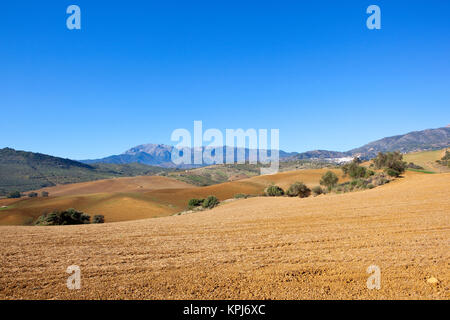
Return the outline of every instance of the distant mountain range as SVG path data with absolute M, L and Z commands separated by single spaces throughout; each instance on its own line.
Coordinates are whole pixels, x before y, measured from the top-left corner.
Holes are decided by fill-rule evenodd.
M 450 127 L 447 126 L 442 128 L 411 132 L 403 135 L 399 135 L 385 138 L 371 142 L 361 147 L 344 152 L 321 150 L 317 150 L 300 153 L 294 152 L 285 152 L 280 150 L 279 155 L 281 161 L 285 161 L 303 159 L 310 159 L 329 160 L 357 156 L 363 159 L 369 159 L 375 157 L 378 152 L 394 151 L 398 150 L 404 153 L 423 150 L 431 150 L 438 149 L 450 146 Z M 193 165 L 184 165 L 176 166 L 171 160 L 171 154 L 174 147 L 162 144 L 144 144 L 132 148 L 119 155 L 115 155 L 100 159 L 88 160 L 83 160 L 79 161 L 87 164 L 100 163 L 126 164 L 131 163 L 138 163 L 169 168 L 174 167 L 187 168 L 196 167 Z M 245 159 L 248 160 L 250 151 L 245 147 Z M 223 147 L 223 154 L 225 155 L 227 147 Z M 238 149 L 235 147 L 235 162 Z
M 191 154 L 191 164 L 186 164 L 176 165 L 171 161 L 172 151 L 176 148 L 172 146 L 161 144 L 144 144 L 132 148 L 119 155 L 113 155 L 102 159 L 86 160 L 81 160 L 79 161 L 86 164 L 105 163 L 122 164 L 135 163 L 139 163 L 156 166 L 159 166 L 167 168 L 193 168 L 203 166 L 203 165 L 194 165 L 194 148 L 189 148 L 185 150 Z M 238 154 L 242 151 L 247 162 L 250 155 L 250 149 L 246 148 L 238 148 L 234 147 L 234 162 L 238 162 Z M 280 150 L 279 153 L 280 159 L 287 159 L 293 157 L 299 153 L 288 153 Z M 233 148 L 227 147 L 222 147 L 222 151 L 224 158 L 225 163 L 225 155 Z M 205 147 L 201 149 L 204 151 Z M 270 151 L 268 153 L 270 156 Z
M 81 182 L 107 178 L 142 175 L 149 175 L 171 171 L 177 168 L 191 168 L 197 166 L 191 165 L 176 166 L 171 160 L 171 154 L 174 147 L 160 144 L 144 144 L 130 149 L 122 154 L 94 160 L 75 161 L 32 152 L 19 151 L 9 148 L 0 149 L 0 196 L 12 191 L 26 191 L 59 184 Z M 317 150 L 300 153 L 280 151 L 280 160 L 284 161 L 313 159 L 333 161 L 358 156 L 364 159 L 372 158 L 379 152 L 393 151 L 398 150 L 404 153 L 416 151 L 440 149 L 450 146 L 450 126 L 442 128 L 411 132 L 407 134 L 384 138 L 367 144 L 361 147 L 344 152 Z M 249 158 L 249 149 L 235 149 L 235 162 L 238 150 L 245 153 L 245 159 Z M 223 148 L 224 155 L 227 150 Z
M 378 152 L 397 151 L 404 153 L 419 151 L 442 149 L 450 146 L 450 126 L 440 128 L 423 130 L 421 131 L 415 131 L 402 135 L 387 137 L 367 144 L 361 147 L 353 149 L 347 152 L 349 155 L 360 154 L 367 158 L 374 158 Z

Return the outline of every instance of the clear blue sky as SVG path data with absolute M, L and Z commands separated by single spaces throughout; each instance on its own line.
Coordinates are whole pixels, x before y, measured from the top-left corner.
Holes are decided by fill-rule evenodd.
M 280 148 L 287 151 L 326 149 L 344 151 L 383 137 L 421 129 L 441 127 L 450 123 L 450 1 L 229 1 L 75 1 L 11 1 L 2 3 L 0 14 L 0 147 L 9 147 L 76 159 L 96 158 L 120 153 L 133 146 L 149 142 L 171 144 L 170 135 L 175 128 L 192 129 L 194 120 L 202 120 L 205 128 L 280 128 Z M 66 28 L 66 9 L 72 3 L 81 7 L 82 30 L 72 32 Z M 372 3 L 381 7 L 382 30 L 366 29 L 366 9 Z

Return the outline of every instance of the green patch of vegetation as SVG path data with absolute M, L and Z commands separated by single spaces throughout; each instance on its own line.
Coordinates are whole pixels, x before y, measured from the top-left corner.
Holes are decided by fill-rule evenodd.
M 188 201 L 188 209 L 193 210 L 197 208 L 207 208 L 211 209 L 216 206 L 220 203 L 217 197 L 213 195 L 211 195 L 204 199 L 201 199 L 193 198 Z
M 159 174 L 163 172 L 169 172 L 174 170 L 150 166 L 136 163 L 119 165 L 115 164 L 106 164 L 102 163 L 90 165 L 75 161 L 42 154 L 15 150 L 10 148 L 0 149 L 0 195 L 7 195 L 15 191 L 24 192 L 61 184 L 83 182 L 118 177 Z
M 266 196 L 283 196 L 285 192 L 284 191 L 281 187 L 275 185 L 271 185 L 267 187 L 264 192 Z
M 221 165 L 215 165 L 188 170 L 180 171 L 175 171 L 168 174 L 169 177 L 191 184 L 199 186 L 207 186 L 226 182 L 232 180 L 246 178 L 259 175 L 260 173 L 260 165 L 246 164 L 223 164 Z
M 403 155 L 403 159 L 409 163 L 412 163 L 419 166 L 423 167 L 424 170 L 431 171 L 435 171 L 437 172 L 441 170 L 446 168 L 440 168 L 436 164 L 442 165 L 438 162 L 442 157 L 443 150 L 441 149 L 439 150 L 429 151 L 425 151 L 409 153 Z
M 244 164 L 229 164 L 215 165 L 204 167 L 187 170 L 178 170 L 165 174 L 168 176 L 184 182 L 198 186 L 207 186 L 222 183 L 227 181 L 247 178 L 260 175 L 260 168 L 267 166 L 264 164 L 252 164 L 246 163 Z M 333 165 L 328 162 L 313 160 L 297 160 L 293 161 L 284 161 L 280 162 L 279 172 L 286 171 L 304 169 L 317 169 L 325 167 L 332 167 Z
M 169 175 L 169 176 L 181 181 L 186 182 L 186 183 L 198 186 L 207 186 L 223 182 L 225 181 L 220 180 L 220 182 L 216 180 L 211 179 L 211 175 L 198 175 L 190 173 L 186 173 L 188 174 L 183 174 Z
M 436 162 L 444 166 L 448 166 L 450 169 L 450 153 L 447 149 L 444 155 L 440 160 L 436 160 Z
M 219 200 L 215 196 L 211 195 L 204 200 L 202 204 L 203 208 L 207 208 L 211 209 L 213 208 L 219 204 Z
M 424 170 L 424 168 L 422 166 L 414 164 L 413 162 L 409 162 L 407 166 L 407 169 L 413 169 L 420 170 Z
M 320 184 L 328 188 L 328 190 L 330 190 L 337 185 L 339 179 L 335 173 L 331 171 L 328 171 L 321 177 Z
M 279 168 L 280 172 L 296 170 L 311 169 L 331 168 L 335 166 L 335 165 L 329 162 L 321 160 L 303 159 L 299 159 L 301 160 L 280 161 Z
M 394 177 L 399 177 L 401 173 L 398 171 L 390 168 L 386 168 L 385 171 L 389 176 Z
M 316 196 L 324 193 L 324 191 L 320 186 L 316 186 L 312 188 L 312 191 L 315 196 L 316 194 Z
M 87 214 L 77 210 L 73 209 L 69 209 L 64 211 L 55 211 L 50 213 L 46 213 L 40 216 L 35 223 L 35 225 L 43 226 L 60 225 L 67 225 L 90 224 L 90 216 Z M 104 223 L 104 216 L 100 215 L 96 215 L 93 223 Z
M 163 175 L 177 170 L 178 169 L 164 168 L 156 166 L 152 166 L 139 163 L 121 164 L 100 163 L 91 164 L 91 166 L 94 167 L 97 172 L 103 174 L 109 174 L 115 177 L 127 177 L 138 176 L 159 175 Z
M 361 160 L 358 158 L 354 158 L 352 162 L 343 165 L 341 168 L 344 174 L 349 176 L 354 179 L 362 178 L 366 178 L 370 176 L 374 175 L 375 172 L 362 166 L 360 166 Z
M 189 209 L 193 209 L 193 208 L 201 206 L 204 200 L 205 199 L 201 199 L 193 198 L 188 201 L 188 207 Z
M 14 191 L 12 192 L 7 195 L 7 198 L 21 198 L 21 193 L 18 191 Z
M 365 177 L 359 177 L 351 180 L 351 181 L 340 184 L 329 189 L 329 191 L 333 191 L 337 193 L 344 193 L 356 191 L 360 190 L 371 189 L 375 188 L 377 186 L 383 185 L 391 181 L 387 174 L 383 172 L 375 173 L 368 175 L 363 176 Z
M 218 177 L 220 177 L 220 179 L 224 181 L 228 180 L 229 177 L 226 172 L 225 172 L 221 170 L 218 170 L 215 172 Z M 210 177 L 212 177 L 211 174 Z
M 311 192 L 311 188 L 310 190 L 303 182 L 296 182 L 290 186 L 286 193 L 289 197 L 298 197 L 302 198 L 310 196 Z
M 400 152 L 396 151 L 397 152 L 387 152 L 385 153 L 379 152 L 376 158 L 373 159 L 373 163 L 376 169 L 385 169 L 387 173 L 391 176 L 398 176 L 405 171 L 407 167 L 407 163 L 403 160 L 403 156 Z
M 437 172 L 432 171 L 424 170 L 409 168 L 405 169 L 408 171 L 410 171 L 423 173 L 430 174 L 434 174 Z
M 105 220 L 103 215 L 94 215 L 92 223 L 96 224 L 100 223 L 104 223 Z

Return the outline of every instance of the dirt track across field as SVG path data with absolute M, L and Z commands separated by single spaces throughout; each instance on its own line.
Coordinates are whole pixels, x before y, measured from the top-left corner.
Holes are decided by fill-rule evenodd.
M 325 195 L 303 199 L 297 198 L 253 198 L 231 202 L 212 210 L 179 216 L 95 225 L 51 227 L 26 227 L 10 226 L 0 227 L 0 298 L 77 299 L 268 299 L 378 299 L 382 298 L 405 299 L 450 299 L 450 174 L 422 174 L 408 173 L 406 177 L 374 189 L 353 193 Z M 66 286 L 66 268 L 71 265 L 81 266 L 81 290 L 69 290 Z M 367 269 L 371 265 L 377 265 L 381 270 L 381 289 L 367 290 Z

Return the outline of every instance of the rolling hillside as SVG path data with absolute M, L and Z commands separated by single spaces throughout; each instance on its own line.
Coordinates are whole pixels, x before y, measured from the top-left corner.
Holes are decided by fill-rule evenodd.
M 407 162 L 412 162 L 415 164 L 422 166 L 425 170 L 433 172 L 450 172 L 450 168 L 438 164 L 435 160 L 439 160 L 445 155 L 445 149 L 441 149 L 443 150 L 426 151 L 409 153 L 404 155 L 404 160 Z
M 228 203 L 211 210 L 179 216 L 96 225 L 37 227 L 0 226 L 1 235 L 0 260 L 2 264 L 2 275 L 0 279 L 0 298 L 5 299 L 449 299 L 448 289 L 450 278 L 448 241 L 450 233 L 448 214 L 450 210 L 449 174 L 424 174 L 409 172 L 405 178 L 379 188 L 353 193 L 328 195 L 308 198 L 252 198 Z M 66 290 L 67 275 L 64 271 L 71 264 L 79 265 L 82 271 L 82 290 Z M 380 290 L 367 290 L 366 283 L 369 276 L 366 271 L 370 265 L 380 266 L 382 278 Z
M 62 185 L 45 188 L 37 191 L 47 191 L 52 196 L 62 196 L 85 195 L 103 193 L 142 193 L 152 191 L 152 190 L 163 189 L 194 188 L 193 185 L 177 180 L 161 176 L 139 176 L 135 177 L 128 177 L 108 179 L 71 184 Z
M 385 138 L 369 143 L 361 147 L 348 151 L 349 154 L 361 154 L 367 159 L 375 157 L 378 152 L 394 151 L 398 151 L 405 153 L 420 151 L 441 149 L 450 146 L 450 126 L 441 128 L 424 130 L 411 132 L 403 135 L 399 135 Z
M 86 160 L 82 162 L 59 158 L 37 153 L 18 151 L 8 148 L 0 149 L 0 196 L 13 191 L 24 191 L 62 184 L 96 180 L 117 177 L 164 174 L 195 185 L 201 186 L 250 177 L 258 174 L 259 165 L 220 165 L 209 167 L 197 165 L 180 165 L 178 169 L 171 161 L 171 153 L 174 147 L 165 145 L 146 144 L 135 147 L 120 155 L 94 160 Z M 325 167 L 324 163 L 357 155 L 364 159 L 372 158 L 379 152 L 399 150 L 403 152 L 408 152 L 420 150 L 435 150 L 450 146 L 450 127 L 412 132 L 404 135 L 385 138 L 370 143 L 362 147 L 345 152 L 318 150 L 301 153 L 280 151 L 280 169 L 286 168 L 293 169 L 306 166 L 301 161 L 310 161 L 309 167 Z M 249 150 L 244 148 L 245 159 L 249 157 Z M 237 161 L 237 149 L 235 149 L 235 161 Z M 195 168 L 189 171 L 181 170 L 182 169 Z M 228 148 L 224 147 L 224 155 Z
M 20 191 L 22 192 L 45 187 L 71 183 L 117 177 L 147 175 L 171 171 L 160 167 L 152 167 L 145 165 L 136 163 L 123 165 L 107 164 L 98 164 L 90 165 L 67 159 L 60 158 L 38 153 L 19 151 L 9 148 L 0 149 L 0 196 L 15 191 Z
M 71 208 L 75 208 L 93 215 L 98 214 L 104 215 L 106 222 L 113 222 L 167 216 L 185 210 L 189 199 L 194 198 L 203 198 L 214 194 L 221 200 L 233 198 L 235 194 L 240 193 L 260 195 L 268 185 L 275 183 L 285 188 L 296 181 L 302 181 L 310 186 L 318 185 L 320 178 L 327 169 L 315 169 L 284 172 L 272 175 L 257 176 L 250 178 L 202 187 L 198 187 L 167 177 L 140 177 L 112 179 L 52 187 L 42 189 L 50 192 L 50 198 L 25 198 L 12 201 L 8 199 L 0 200 L 0 206 L 7 206 L 0 210 L 0 225 L 15 225 L 32 224 L 42 213 Z M 334 169 L 343 182 L 341 170 Z

